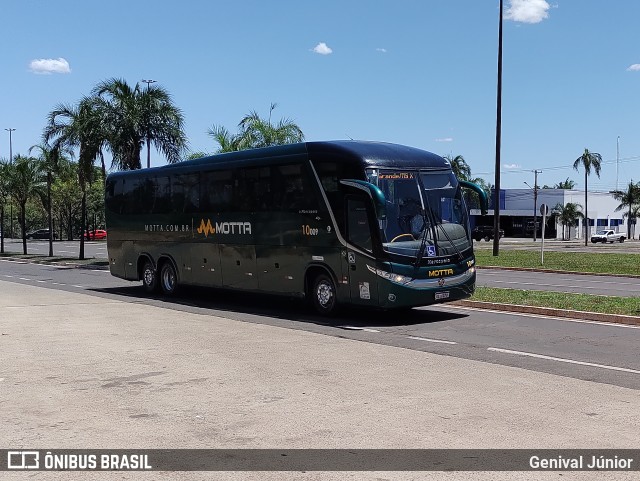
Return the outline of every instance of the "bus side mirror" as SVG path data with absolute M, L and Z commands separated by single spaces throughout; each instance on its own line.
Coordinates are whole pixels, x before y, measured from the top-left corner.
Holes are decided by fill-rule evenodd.
M 380 221 L 382 220 L 386 220 L 386 200 L 384 194 L 378 187 L 371 183 L 365 181 L 354 179 L 344 179 L 339 181 L 341 185 L 361 192 L 365 192 L 371 199 L 373 203 L 377 219 Z
M 472 190 L 478 194 L 480 202 L 480 209 L 482 215 L 486 215 L 488 211 L 488 198 L 486 192 L 478 185 L 474 183 L 462 180 L 459 180 L 459 184 L 462 188 L 466 188 Z

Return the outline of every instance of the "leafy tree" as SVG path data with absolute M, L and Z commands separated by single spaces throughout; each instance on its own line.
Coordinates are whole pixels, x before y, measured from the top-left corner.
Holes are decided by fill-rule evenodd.
M 119 170 L 133 170 L 142 168 L 140 152 L 145 142 L 147 146 L 147 167 L 150 167 L 150 149 L 151 143 L 164 155 L 169 163 L 178 162 L 188 146 L 183 127 L 184 122 L 182 113 L 173 103 L 170 95 L 164 88 L 149 85 L 146 89 L 137 84 L 133 87 L 127 84 L 125 80 L 112 78 L 97 85 L 92 92 L 95 97 L 97 108 L 104 120 L 108 133 L 108 145 L 113 157 L 113 163 Z
M 19 207 L 20 224 L 22 230 L 23 250 L 23 254 L 27 255 L 26 226 L 26 205 L 29 200 L 41 191 L 44 181 L 43 172 L 41 169 L 41 165 L 36 159 L 17 155 L 8 170 L 8 181 L 9 193 L 15 200 Z
M 631 238 L 631 221 L 633 208 L 640 206 L 640 182 L 635 184 L 631 181 L 630 181 L 625 191 L 617 190 L 612 192 L 612 196 L 621 203 L 616 207 L 615 212 L 627 209 L 626 217 L 630 220 L 627 222 L 628 234 L 627 238 Z
M 270 107 L 268 119 L 261 118 L 257 112 L 253 111 L 246 115 L 239 123 L 239 130 L 238 134 L 231 134 L 226 128 L 214 125 L 207 133 L 217 142 L 219 146 L 217 153 L 237 151 L 241 150 L 302 142 L 304 138 L 304 134 L 298 125 L 290 119 L 283 118 L 274 125 L 271 120 L 271 114 L 278 104 L 273 103 Z
M 563 228 L 562 237 L 565 241 L 565 227 L 569 227 L 577 225 L 578 218 L 584 218 L 584 214 L 581 211 L 581 205 L 576 203 L 568 203 L 564 205 L 559 203 L 554 207 L 554 211 L 558 214 L 558 217 L 562 224 Z
M 52 200 L 54 215 L 58 221 L 60 234 L 60 238 L 63 238 L 65 231 L 67 240 L 73 240 L 73 232 L 74 222 L 78 215 L 80 208 L 82 197 L 82 191 L 78 183 L 78 163 L 69 162 L 66 158 L 64 162 L 60 162 L 58 166 L 58 175 L 52 186 Z
M 588 234 L 589 225 L 588 218 L 588 206 L 587 202 L 588 186 L 588 179 L 592 169 L 593 169 L 599 178 L 600 174 L 602 162 L 602 156 L 598 153 L 593 153 L 585 148 L 583 154 L 575 160 L 573 166 L 575 170 L 579 170 L 579 167 L 582 166 L 585 172 L 585 206 L 584 210 L 585 226 L 585 247 L 587 244 L 589 235 Z
M 558 183 L 554 185 L 554 188 L 558 189 L 562 189 L 571 190 L 575 188 L 576 183 L 568 178 L 566 180 Z
M 9 184 L 9 175 L 10 163 L 3 159 L 0 162 L 0 253 L 4 253 L 4 237 L 6 232 L 4 223 L 5 205 L 10 195 Z
M 457 155 L 454 157 L 450 155 L 445 155 L 444 158 L 449 162 L 454 173 L 459 180 L 470 180 L 471 174 L 471 168 L 467 163 L 462 155 Z
M 75 106 L 61 104 L 49 113 L 47 125 L 44 130 L 43 135 L 44 142 L 51 142 L 52 147 L 59 150 L 66 149 L 71 150 L 79 147 L 78 180 L 82 191 L 81 210 L 82 225 L 86 227 L 86 196 L 87 188 L 94 178 L 93 166 L 96 159 L 101 158 L 103 177 L 105 173 L 103 151 L 108 138 L 108 133 L 105 129 L 103 114 L 95 98 L 85 97 Z M 80 246 L 79 259 L 84 260 L 84 237 L 80 236 Z

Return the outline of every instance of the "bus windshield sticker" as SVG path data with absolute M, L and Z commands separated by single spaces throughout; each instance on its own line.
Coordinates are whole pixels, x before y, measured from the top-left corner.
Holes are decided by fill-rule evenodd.
M 430 245 L 428 246 L 427 247 L 427 256 L 430 257 L 435 257 L 436 255 L 436 250 L 435 246 L 431 245 Z
M 405 180 L 414 179 L 414 173 L 410 172 L 381 172 L 378 176 L 379 179 L 386 180 Z

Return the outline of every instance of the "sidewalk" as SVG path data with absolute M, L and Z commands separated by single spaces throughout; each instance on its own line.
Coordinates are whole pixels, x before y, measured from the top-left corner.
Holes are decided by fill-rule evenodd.
M 0 281 L 0 332 L 1 446 L 50 449 L 73 448 L 596 448 L 637 448 L 640 428 L 640 396 L 633 390 L 503 366 L 311 333 L 196 314 L 145 305 Z M 558 479 L 555 473 L 362 473 L 118 473 L 117 479 L 524 479 Z M 637 473 L 563 473 L 562 479 L 637 479 Z M 38 473 L 37 479 L 115 479 L 106 473 Z M 24 479 L 16 473 L 3 473 L 4 479 Z

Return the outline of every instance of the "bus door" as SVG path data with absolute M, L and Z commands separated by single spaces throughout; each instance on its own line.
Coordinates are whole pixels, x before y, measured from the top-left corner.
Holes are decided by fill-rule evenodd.
M 377 275 L 366 266 L 376 267 L 376 260 L 369 257 L 359 251 L 367 252 L 373 255 L 372 226 L 373 215 L 371 211 L 369 199 L 363 196 L 357 196 L 347 195 L 346 200 L 346 226 L 348 243 L 359 249 L 347 247 L 346 254 L 347 270 L 352 304 L 378 306 L 378 294 Z

